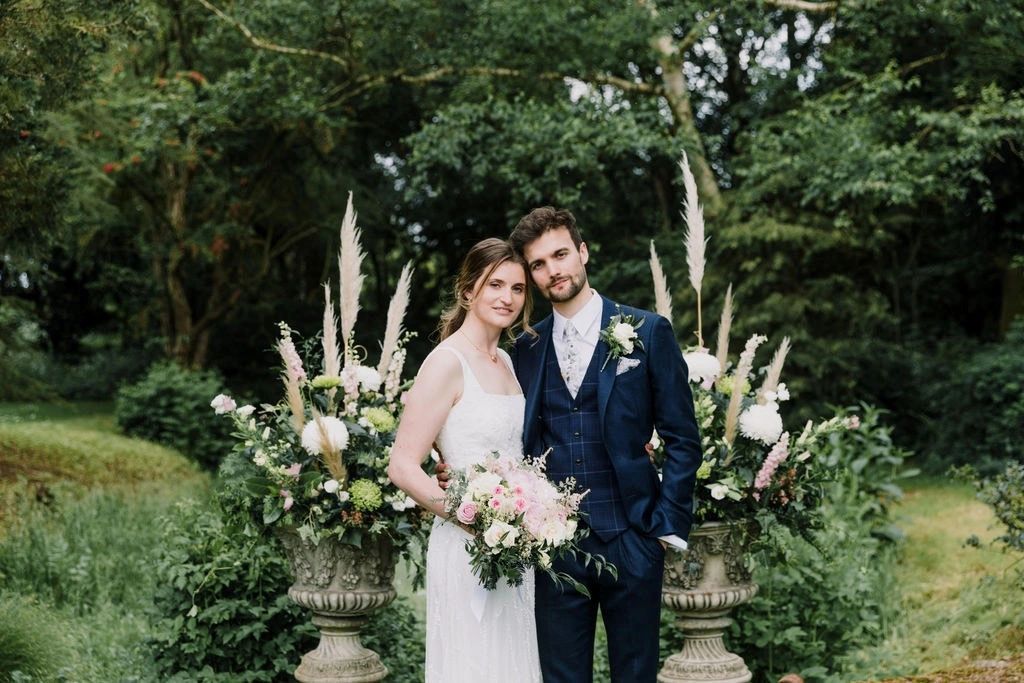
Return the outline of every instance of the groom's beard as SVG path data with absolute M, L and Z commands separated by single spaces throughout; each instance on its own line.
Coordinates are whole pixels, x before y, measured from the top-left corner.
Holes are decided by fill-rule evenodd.
M 571 300 L 580 293 L 587 282 L 586 272 L 585 271 L 575 276 L 568 276 L 569 282 L 564 291 L 556 292 L 552 290 L 550 285 L 543 290 L 550 302 L 560 303 Z

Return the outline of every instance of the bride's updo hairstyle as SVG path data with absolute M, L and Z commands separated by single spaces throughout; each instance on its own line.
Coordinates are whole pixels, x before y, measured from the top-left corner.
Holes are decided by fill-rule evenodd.
M 441 340 L 453 335 L 464 322 L 471 302 L 477 293 L 475 287 L 478 280 L 483 284 L 502 263 L 511 262 L 519 265 L 523 268 L 526 287 L 524 305 L 520 317 L 508 329 L 510 336 L 514 336 L 517 329 L 521 328 L 531 334 L 535 334 L 529 324 L 529 319 L 532 309 L 532 296 L 530 286 L 530 279 L 525 259 L 517 253 L 507 241 L 497 238 L 487 238 L 472 246 L 462 262 L 453 286 L 454 302 L 443 311 L 437 330 Z

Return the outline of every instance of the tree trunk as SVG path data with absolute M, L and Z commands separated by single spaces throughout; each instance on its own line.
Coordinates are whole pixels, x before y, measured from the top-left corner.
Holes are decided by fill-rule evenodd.
M 722 209 L 722 199 L 714 173 L 707 160 L 707 154 L 700 134 L 696 127 L 681 56 L 670 35 L 662 35 L 652 40 L 652 45 L 658 53 L 662 79 L 666 97 L 679 130 L 693 153 L 689 155 L 691 167 L 695 177 L 701 201 L 704 205 L 706 215 L 713 216 Z

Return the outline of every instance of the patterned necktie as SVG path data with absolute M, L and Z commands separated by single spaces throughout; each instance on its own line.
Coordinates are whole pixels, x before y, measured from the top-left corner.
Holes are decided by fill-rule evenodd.
M 578 346 L 581 338 L 579 333 L 571 321 L 567 321 L 563 333 L 564 352 L 563 367 L 563 378 L 571 395 L 575 398 L 582 382 L 583 376 Z

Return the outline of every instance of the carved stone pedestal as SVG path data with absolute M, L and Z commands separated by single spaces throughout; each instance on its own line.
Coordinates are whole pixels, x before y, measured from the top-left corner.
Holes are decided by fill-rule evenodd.
M 747 601 L 758 592 L 742 561 L 743 545 L 743 526 L 732 523 L 707 522 L 691 531 L 688 550 L 682 553 L 671 553 L 667 556 L 663 592 L 663 603 L 681 615 L 677 622 L 685 637 L 682 650 L 668 658 L 657 679 L 663 683 L 691 683 L 712 681 L 718 683 L 748 683 L 752 676 L 742 659 L 725 648 L 723 635 L 733 621 L 728 615 L 732 608 Z
M 288 595 L 294 602 L 313 611 L 313 622 L 320 632 L 320 641 L 316 649 L 304 655 L 294 675 L 299 683 L 368 683 L 383 680 L 388 672 L 376 653 L 364 647 L 359 640 L 359 631 L 366 621 L 368 613 L 390 604 L 397 596 L 393 586 L 396 558 L 389 540 L 382 536 L 364 539 L 361 549 L 330 538 L 322 539 L 318 545 L 302 540 L 293 530 L 283 529 L 278 533 L 291 564 L 295 583 L 289 588 Z

